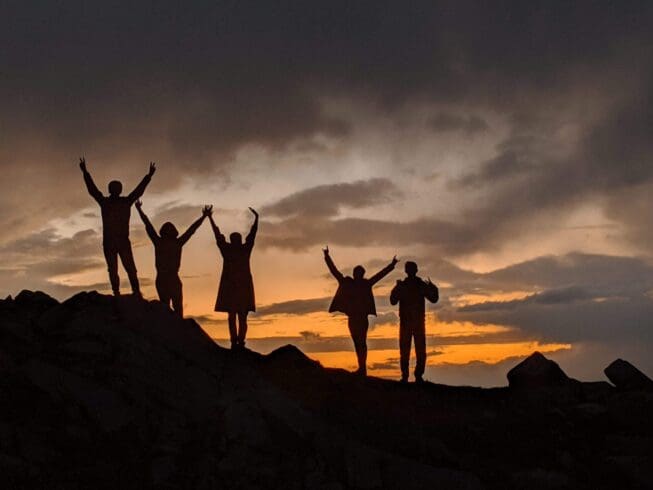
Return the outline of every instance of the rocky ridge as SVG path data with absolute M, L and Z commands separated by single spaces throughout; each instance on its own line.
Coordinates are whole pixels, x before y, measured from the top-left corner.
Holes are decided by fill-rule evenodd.
M 653 458 L 651 454 L 653 393 L 642 372 L 621 365 L 605 371 L 616 387 L 606 382 L 584 383 L 568 378 L 557 364 L 536 353 L 510 371 L 510 387 L 487 389 L 430 384 L 405 386 L 392 381 L 359 377 L 338 369 L 325 369 L 292 346 L 285 346 L 265 356 L 249 351 L 233 352 L 218 347 L 192 319 L 181 320 L 160 303 L 81 292 L 61 304 L 43 293 L 25 291 L 0 302 L 0 487 L 5 488 L 129 488 L 200 489 L 223 488 L 395 489 L 442 488 L 452 489 L 513 488 L 653 488 Z

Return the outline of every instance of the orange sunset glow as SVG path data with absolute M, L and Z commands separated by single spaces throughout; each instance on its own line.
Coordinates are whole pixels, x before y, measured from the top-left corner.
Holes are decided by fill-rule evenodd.
M 394 378 L 398 371 L 378 367 L 398 358 L 399 316 L 388 299 L 408 260 L 418 264 L 418 276 L 439 286 L 439 302 L 427 305 L 426 336 L 430 352 L 426 377 L 433 380 L 456 365 L 465 383 L 505 384 L 503 373 L 480 379 L 470 372 L 480 364 L 497 367 L 516 362 L 533 350 L 548 352 L 580 378 L 622 355 L 652 370 L 648 319 L 653 313 L 653 264 L 650 213 L 652 198 L 649 44 L 636 42 L 649 31 L 580 22 L 598 31 L 583 38 L 579 51 L 569 51 L 561 36 L 530 37 L 526 46 L 517 35 L 446 9 L 402 23 L 361 14 L 370 24 L 338 23 L 339 14 L 305 23 L 304 14 L 283 29 L 269 22 L 267 7 L 231 15 L 218 6 L 204 5 L 198 18 L 221 20 L 191 29 L 191 20 L 143 39 L 128 15 L 116 32 L 99 21 L 92 32 L 56 34 L 34 29 L 14 43 L 0 73 L 0 165 L 0 295 L 15 295 L 23 289 L 41 290 L 61 301 L 81 291 L 112 293 L 103 252 L 103 218 L 78 166 L 82 157 L 100 193 L 107 194 L 110 181 L 120 180 L 127 196 L 157 162 L 140 200 L 156 231 L 169 220 L 182 232 L 201 215 L 203 205 L 211 205 L 220 232 L 248 234 L 253 218 L 249 206 L 260 212 L 260 225 L 250 260 L 257 311 L 249 315 L 248 346 L 265 353 L 290 342 L 326 366 L 350 368 L 356 360 L 345 316 L 327 311 L 339 285 L 325 265 L 322 249 L 328 246 L 336 266 L 347 276 L 360 264 L 369 278 L 397 255 L 398 265 L 373 288 L 378 317 L 369 316 L 370 370 Z M 183 310 L 220 344 L 228 344 L 227 314 L 213 311 L 224 263 L 207 220 L 184 246 L 179 273 L 183 288 Z M 129 239 L 145 299 L 157 300 L 154 247 L 135 208 L 131 208 Z M 74 11 L 52 9 L 38 25 L 57 31 Z M 403 18 L 394 8 L 373 13 L 387 19 Z M 123 293 L 130 292 L 123 264 L 118 267 Z M 558 22 L 541 21 L 533 26 L 565 30 Z M 257 28 L 233 27 L 252 18 Z M 637 60 L 623 70 L 623 59 Z M 156 7 L 147 18 L 160 19 Z M 326 37 L 313 36 L 312 25 Z

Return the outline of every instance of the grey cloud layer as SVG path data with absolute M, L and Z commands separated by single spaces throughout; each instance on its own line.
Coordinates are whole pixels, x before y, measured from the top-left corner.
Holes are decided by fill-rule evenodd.
M 337 216 L 341 209 L 358 209 L 392 201 L 402 196 L 401 192 L 397 186 L 387 179 L 373 178 L 373 179 L 327 185 L 321 185 L 300 191 L 283 198 L 276 202 L 261 209 L 264 214 L 282 218 L 286 218 L 300 215 L 313 218 Z
M 647 1 L 616 4 L 549 2 L 536 6 L 518 1 L 493 4 L 434 2 L 297 2 L 292 5 L 204 2 L 183 6 L 165 0 L 154 5 L 107 4 L 91 9 L 84 3 L 72 1 L 61 7 L 45 2 L 5 3 L 0 11 L 3 69 L 0 75 L 1 131 L 0 164 L 23 189 L 29 183 L 38 189 L 43 203 L 26 203 L 23 214 L 16 209 L 23 195 L 13 192 L 8 182 L 0 183 L 0 230 L 33 228 L 49 218 L 63 215 L 87 203 L 82 195 L 69 193 L 76 170 L 70 166 L 79 152 L 89 153 L 90 162 L 118 164 L 127 179 L 137 179 L 141 172 L 131 166 L 165 157 L 176 171 L 157 174 L 158 190 L 176 186 L 181 171 L 192 176 L 219 168 L 228 173 L 233 153 L 249 143 L 276 150 L 323 133 L 337 139 L 349 137 L 349 121 L 327 115 L 321 104 L 325 97 L 372 101 L 379 118 L 392 120 L 410 103 L 445 104 L 453 109 L 435 111 L 426 123 L 436 133 L 460 131 L 466 134 L 484 132 L 490 124 L 476 112 L 489 110 L 501 115 L 511 125 L 511 135 L 497 147 L 497 154 L 461 180 L 474 188 L 502 184 L 483 204 L 464 215 L 456 227 L 430 215 L 425 226 L 438 226 L 457 243 L 444 249 L 464 253 L 497 246 L 537 214 L 559 210 L 597 193 L 622 204 L 607 203 L 606 212 L 630 225 L 632 240 L 649 238 L 635 212 L 649 192 L 634 200 L 626 196 L 633 185 L 650 184 L 651 52 L 649 39 L 653 8 Z M 578 144 L 571 156 L 561 158 L 541 149 L 556 146 L 558 133 L 576 116 L 563 110 L 582 95 L 589 114 L 595 104 L 610 107 L 597 117 L 571 121 L 580 126 Z M 384 244 L 386 235 L 412 231 L 390 223 L 380 231 L 376 223 L 340 221 L 329 232 L 342 235 L 360 225 Z M 333 210 L 322 200 L 307 211 L 322 215 Z M 300 239 L 289 239 L 285 245 L 298 249 Z M 287 201 L 270 210 L 283 214 Z M 24 165 L 40 169 L 37 173 L 19 170 Z

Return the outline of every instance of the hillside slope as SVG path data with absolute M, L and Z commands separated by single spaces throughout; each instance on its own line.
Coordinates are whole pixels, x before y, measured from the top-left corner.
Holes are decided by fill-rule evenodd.
M 181 320 L 159 303 L 83 292 L 60 304 L 42 293 L 27 292 L 0 302 L 0 485 L 4 488 L 165 488 L 174 489 L 245 488 L 323 489 L 422 488 L 469 489 L 494 488 L 652 488 L 651 454 L 653 396 L 647 390 L 621 392 L 607 383 L 568 382 L 541 387 L 486 389 L 437 385 L 406 385 L 321 367 L 290 345 L 264 356 L 248 351 L 235 353 L 218 347 L 193 320 Z

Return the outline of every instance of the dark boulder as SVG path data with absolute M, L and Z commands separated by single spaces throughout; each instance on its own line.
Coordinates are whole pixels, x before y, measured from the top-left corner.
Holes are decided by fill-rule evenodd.
M 535 352 L 527 358 L 511 369 L 507 375 L 510 387 L 515 389 L 561 386 L 568 384 L 571 380 L 559 366 L 556 362 L 548 359 L 539 352 Z
M 618 358 L 605 368 L 604 372 L 607 377 L 618 389 L 626 391 L 649 390 L 653 390 L 653 380 L 652 380 L 629 362 Z
M 18 294 L 14 300 L 15 305 L 23 310 L 29 310 L 33 315 L 35 317 L 60 303 L 57 300 L 40 291 L 35 292 L 27 290 L 23 290 Z
M 320 366 L 319 362 L 313 360 L 307 357 L 303 352 L 293 345 L 288 344 L 273 351 L 266 356 L 266 362 L 274 365 L 278 367 L 284 367 L 288 369 L 298 369 L 315 368 Z

